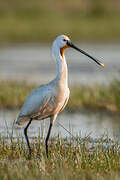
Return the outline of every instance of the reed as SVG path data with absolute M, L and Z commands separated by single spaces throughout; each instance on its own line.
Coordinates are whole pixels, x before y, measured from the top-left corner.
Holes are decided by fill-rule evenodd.
M 103 137 L 99 139 L 94 140 L 89 137 L 81 138 L 79 137 L 67 139 L 63 139 L 58 136 L 51 139 L 49 146 L 50 146 L 49 151 L 49 159 L 46 158 L 44 141 L 40 137 L 35 139 L 31 140 L 32 149 L 33 153 L 31 158 L 28 157 L 28 151 L 26 145 L 24 141 L 21 137 L 8 139 L 1 137 L 0 142 L 0 180 L 14 179 L 18 180 L 27 179 L 32 180 L 36 179 L 40 179 L 45 180 L 49 178 L 50 180 L 54 179 L 58 180 L 61 179 L 66 180 L 70 179 L 70 180 L 74 179 L 89 180 L 87 179 L 96 180 L 104 180 L 113 179 L 118 180 L 120 175 L 120 150 L 118 142 L 107 138 L 108 137 Z

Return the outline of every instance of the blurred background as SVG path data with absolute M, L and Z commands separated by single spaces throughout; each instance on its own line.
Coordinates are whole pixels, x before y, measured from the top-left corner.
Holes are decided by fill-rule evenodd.
M 102 60 L 105 64 L 105 69 L 103 70 L 94 65 L 90 65 L 90 61 L 88 62 L 86 57 L 77 53 L 72 50 L 68 50 L 67 56 L 70 74 L 70 83 L 88 83 L 88 76 L 90 83 L 95 82 L 105 82 L 107 85 L 112 79 L 118 75 L 119 68 L 118 63 L 119 65 L 120 33 L 120 25 L 119 21 L 120 17 L 120 0 L 100 0 L 68 0 L 64 1 L 50 0 L 42 1 L 38 0 L 34 1 L 31 0 L 27 1 L 10 0 L 12 2 L 0 0 L 0 53 L 0 61 L 1 65 L 0 70 L 0 74 L 1 78 L 24 80 L 39 84 L 40 83 L 46 82 L 54 78 L 56 71 L 55 63 L 52 59 L 51 46 L 54 39 L 60 34 L 64 34 L 70 37 L 73 42 L 75 42 L 82 49 Z M 48 73 L 43 75 L 45 71 Z M 95 75 L 93 80 L 93 74 Z M 32 71 L 34 72 L 31 76 Z
M 84 86 L 84 88 L 78 91 L 79 96 L 71 96 L 81 101 L 75 101 L 74 106 L 78 102 L 78 109 L 76 113 L 69 114 L 65 113 L 59 119 L 68 130 L 71 124 L 72 129 L 77 135 L 80 131 L 82 136 L 84 136 L 92 131 L 92 137 L 96 137 L 102 135 L 107 129 L 110 137 L 119 137 L 120 133 L 120 125 L 118 112 L 120 112 L 120 84 L 111 87 L 111 85 L 116 79 L 119 80 L 120 62 L 120 0 L 60 0 L 61 1 L 53 0 L 28 0 L 10 0 L 0 0 L 0 77 L 2 90 L 0 94 L 0 116 L 1 134 L 5 132 L 6 124 L 3 125 L 3 119 L 7 120 L 9 129 L 11 129 L 11 124 L 15 118 L 19 110 L 12 110 L 21 106 L 29 92 L 24 95 L 23 89 L 19 91 L 19 83 L 23 83 L 22 87 L 29 83 L 27 88 L 31 90 L 30 86 L 35 85 L 36 87 L 42 83 L 46 83 L 54 78 L 57 72 L 56 63 L 53 59 L 51 49 L 52 42 L 58 35 L 63 34 L 69 36 L 72 41 L 79 47 L 100 60 L 105 64 L 105 69 L 99 67 L 86 57 L 71 49 L 66 52 L 66 57 L 69 70 L 69 83 L 71 88 Z M 68 135 L 56 124 L 53 134 L 60 132 L 64 136 Z M 38 124 L 34 124 L 31 128 L 31 131 L 38 133 Z M 9 85 L 12 80 L 18 83 Z M 108 88 L 105 92 L 102 88 L 104 86 Z M 90 91 L 89 87 L 91 87 L 95 90 Z M 24 96 L 21 102 L 19 98 Z M 9 106 L 9 110 L 3 109 Z M 100 90 L 96 88 L 99 84 Z M 104 112 L 104 108 L 108 112 Z M 83 110 L 88 108 L 90 110 Z M 73 121 L 70 119 L 76 119 Z M 77 107 L 76 105 L 73 109 Z
M 13 0 L 9 1 L 0 0 L 0 39 L 1 43 L 12 42 L 43 42 L 51 42 L 59 34 L 66 34 L 74 40 L 79 41 L 95 42 L 95 41 L 99 42 L 118 41 L 119 43 L 120 37 L 120 26 L 119 22 L 120 16 L 120 0 L 105 0 L 107 1 L 101 0 L 102 1 L 96 0 L 68 0 L 64 1 L 64 0 L 59 1 L 55 0 L 49 0 L 43 1 L 37 0 L 35 1 L 31 0 L 21 1 L 17 0 Z

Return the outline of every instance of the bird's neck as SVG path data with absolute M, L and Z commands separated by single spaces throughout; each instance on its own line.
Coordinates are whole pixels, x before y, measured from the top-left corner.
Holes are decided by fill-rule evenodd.
M 58 51 L 56 55 L 57 66 L 57 70 L 58 70 L 56 78 L 55 78 L 57 82 L 60 86 L 67 87 L 68 85 L 68 73 L 67 64 L 65 59 L 64 52 L 63 55 L 59 49 L 58 50 Z

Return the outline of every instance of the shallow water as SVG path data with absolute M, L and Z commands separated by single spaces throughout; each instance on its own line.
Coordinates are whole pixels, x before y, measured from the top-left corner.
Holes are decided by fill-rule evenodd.
M 37 44 L 38 45 L 20 45 L 4 47 L 0 47 L 0 79 L 8 79 L 26 81 L 39 84 L 48 82 L 54 78 L 57 72 L 56 63 L 52 56 L 51 50 L 51 46 L 45 46 Z M 105 65 L 104 69 L 97 65 L 91 60 L 87 57 L 72 49 L 66 50 L 66 57 L 68 65 L 69 73 L 69 84 L 84 84 L 103 83 L 108 84 L 115 78 L 119 78 L 120 64 L 120 44 L 81 44 L 77 43 L 77 46 L 86 51 L 90 54 L 102 61 Z
M 37 44 L 38 45 L 17 45 L 5 47 L 0 47 L 0 79 L 15 80 L 22 81 L 24 80 L 31 83 L 35 83 L 39 84 L 48 82 L 55 77 L 57 70 L 56 63 L 53 59 L 50 47 Z M 69 73 L 69 85 L 78 84 L 88 84 L 101 83 L 108 84 L 115 78 L 119 78 L 120 64 L 120 44 L 82 44 L 76 43 L 82 49 L 101 60 L 105 64 L 105 68 L 100 67 L 83 55 L 79 53 L 74 50 L 70 49 L 66 52 L 66 57 L 68 65 Z M 104 134 L 111 138 L 120 138 L 120 120 L 119 116 L 112 116 L 104 113 L 100 113 L 80 112 L 81 113 L 71 114 L 63 113 L 59 115 L 54 125 L 52 132 L 52 136 L 60 134 L 63 137 L 70 136 L 64 129 L 57 124 L 58 121 L 74 135 L 74 136 L 79 135 L 82 137 L 89 135 L 94 138 L 102 136 Z M 17 115 L 18 111 L 0 110 L 0 134 L 3 136 L 8 136 L 8 134 L 12 132 L 13 122 Z M 29 129 L 29 137 L 38 136 L 39 133 L 45 135 L 46 137 L 49 120 L 41 121 L 33 121 Z M 13 129 L 13 134 L 15 137 L 19 135 L 23 135 L 23 128 L 15 126 Z
M 82 112 L 73 114 L 69 113 L 62 113 L 58 116 L 56 121 L 53 127 L 51 136 L 57 136 L 59 133 L 60 137 L 70 137 L 70 134 L 63 129 L 58 123 L 62 124 L 65 128 L 73 134 L 73 136 L 77 136 L 77 135 L 84 139 L 85 136 L 89 136 L 94 139 L 99 138 L 103 135 L 113 139 L 119 139 L 120 137 L 120 117 L 116 115 L 109 115 L 105 113 L 101 113 L 97 112 L 93 113 L 84 111 Z M 13 132 L 13 136 L 16 137 L 21 136 L 19 137 L 24 136 L 23 132 L 24 126 L 22 127 L 14 125 L 14 127 L 13 128 L 13 123 L 18 113 L 17 109 L 13 111 L 7 110 L 0 110 L 0 132 L 1 136 L 5 136 L 6 137 Z M 49 123 L 49 119 L 48 119 L 44 121 L 33 121 L 29 128 L 29 132 L 28 133 L 30 137 L 38 137 L 39 133 L 42 137 L 42 134 L 45 138 L 46 136 Z

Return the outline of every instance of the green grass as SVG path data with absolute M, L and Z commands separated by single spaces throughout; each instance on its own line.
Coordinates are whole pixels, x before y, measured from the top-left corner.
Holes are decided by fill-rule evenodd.
M 81 86 L 71 87 L 70 90 L 71 92 L 69 101 L 67 106 L 66 109 L 67 110 L 71 112 L 78 111 L 82 108 L 97 110 L 104 110 L 115 112 L 120 112 L 120 81 L 114 80 L 114 82 L 110 84 L 111 85 L 107 87 L 103 85 L 94 85 L 93 87 L 87 86 Z M 8 81 L 0 81 L 0 88 L 1 86 L 0 95 L 0 108 L 20 108 L 31 91 L 37 87 L 34 85 L 27 85 L 27 83 L 23 82 L 24 83 L 20 83 Z
M 114 1 L 110 0 L 103 1 L 95 0 L 75 0 L 65 1 L 61 0 L 61 1 L 54 0 L 38 1 L 40 0 L 32 1 L 34 0 L 26 1 L 21 0 L 21 1 L 12 0 L 10 4 L 9 1 L 0 0 L 0 43 L 7 42 L 50 42 L 59 34 L 65 34 L 69 35 L 72 39 L 76 40 L 93 41 L 120 41 L 120 25 L 119 21 L 120 17 L 120 4 L 119 0 Z
M 24 81 L 21 85 L 21 83 L 6 81 L 2 81 L 0 82 L 1 86 L 0 84 L 1 89 L 0 94 L 0 107 L 3 108 L 17 108 L 19 107 L 23 104 L 25 99 L 28 95 L 35 87 L 36 86 L 31 86 L 27 85 Z
M 32 153 L 32 158 L 29 158 L 27 149 L 26 145 L 24 141 L 17 138 L 17 140 L 12 138 L 5 140 L 2 136 L 0 143 L 0 180 L 10 180 L 14 179 L 19 180 L 24 180 L 22 179 L 30 180 L 39 179 L 44 180 L 48 179 L 53 180 L 51 179 L 60 180 L 74 180 L 72 179 L 79 180 L 77 179 L 84 180 L 89 180 L 87 179 L 94 180 L 118 180 L 120 176 L 120 150 L 118 142 L 113 141 L 107 138 L 105 139 L 102 138 L 98 139 L 96 143 L 89 138 L 90 137 L 82 139 L 79 137 L 69 140 L 65 139 L 61 139 L 58 137 L 51 139 L 49 147 L 49 159 L 46 158 L 45 150 L 45 146 L 39 137 L 31 142 L 33 154 Z M 107 144 L 107 148 L 103 145 L 106 143 Z M 9 139 L 9 143 L 7 142 Z
M 115 112 L 120 112 L 120 81 L 116 80 L 115 80 L 110 84 L 111 85 L 107 87 L 103 85 L 95 85 L 92 87 L 86 86 L 76 87 L 71 88 L 71 94 L 70 99 L 68 105 L 68 107 L 71 111 L 78 110 L 82 107 L 97 110 L 97 109 L 101 110 L 105 110 Z

